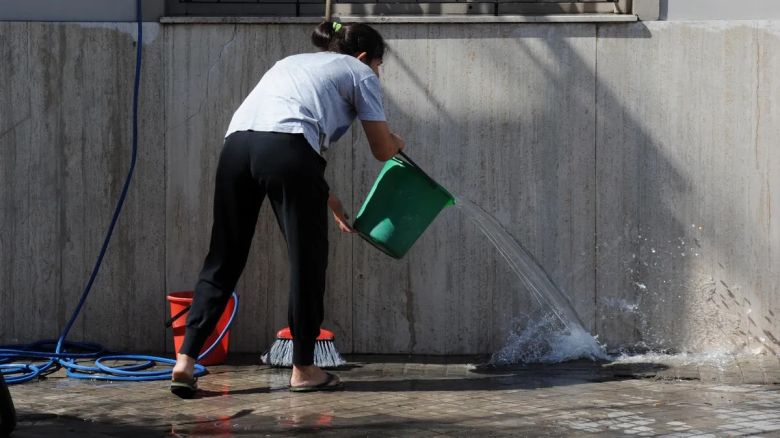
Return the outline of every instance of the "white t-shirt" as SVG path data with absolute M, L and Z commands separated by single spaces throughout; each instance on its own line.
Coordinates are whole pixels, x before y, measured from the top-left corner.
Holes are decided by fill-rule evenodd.
M 292 133 L 302 133 L 316 152 L 322 153 L 348 130 L 355 117 L 367 121 L 386 121 L 382 100 L 382 94 L 378 78 L 368 66 L 352 56 L 330 52 L 319 52 L 289 56 L 279 61 L 267 72 L 235 112 L 225 137 L 234 132 L 247 130 Z

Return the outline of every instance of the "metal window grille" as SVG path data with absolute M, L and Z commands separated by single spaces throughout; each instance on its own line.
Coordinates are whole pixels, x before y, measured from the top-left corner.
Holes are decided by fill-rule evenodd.
M 600 0 L 563 1 L 553 0 L 366 0 L 339 0 L 333 6 L 333 15 L 370 16 L 420 15 L 425 16 L 448 15 L 543 15 L 566 14 L 631 14 L 631 0 L 604 1 Z M 204 16 L 268 16 L 311 17 L 324 16 L 324 0 L 167 0 L 166 13 L 171 16 L 181 15 Z

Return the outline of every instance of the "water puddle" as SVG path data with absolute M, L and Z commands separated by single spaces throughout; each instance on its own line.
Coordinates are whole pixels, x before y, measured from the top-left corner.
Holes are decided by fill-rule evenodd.
M 623 353 L 613 358 L 613 364 L 625 364 L 648 363 L 661 364 L 672 367 L 699 366 L 707 366 L 717 370 L 724 371 L 738 367 L 740 361 L 749 361 L 755 358 L 756 354 L 746 353 L 738 353 L 728 350 L 713 350 L 711 351 L 697 353 L 679 352 L 675 353 L 653 352 L 654 351 L 640 354 L 633 354 Z

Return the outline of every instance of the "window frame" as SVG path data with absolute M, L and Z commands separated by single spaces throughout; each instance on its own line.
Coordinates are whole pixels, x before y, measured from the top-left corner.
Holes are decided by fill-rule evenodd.
M 508 17 L 517 16 L 540 17 L 550 17 L 550 20 L 531 19 L 517 21 L 568 21 L 564 19 L 554 19 L 569 16 L 573 17 L 570 21 L 582 21 L 589 16 L 635 15 L 634 6 L 639 3 L 643 8 L 652 10 L 654 5 L 657 13 L 659 0 L 584 0 L 574 1 L 544 0 L 533 1 L 525 0 L 420 0 L 416 1 L 402 0 L 363 2 L 356 0 L 334 2 L 333 16 L 356 17 L 367 19 L 382 17 L 397 17 L 402 21 L 404 17 L 450 17 Z M 324 16 L 325 0 L 273 0 L 269 1 L 245 0 L 165 0 L 166 16 L 171 18 L 180 17 L 295 17 L 303 19 Z

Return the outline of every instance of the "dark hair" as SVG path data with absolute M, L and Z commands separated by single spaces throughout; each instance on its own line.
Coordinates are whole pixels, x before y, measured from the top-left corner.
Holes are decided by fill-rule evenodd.
M 385 44 L 381 35 L 374 29 L 366 24 L 358 23 L 346 24 L 330 21 L 324 21 L 317 26 L 313 31 L 311 35 L 311 41 L 317 47 L 323 50 L 352 55 L 362 52 L 366 52 L 369 60 L 380 59 L 384 56 Z

